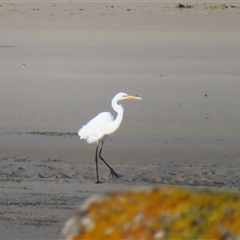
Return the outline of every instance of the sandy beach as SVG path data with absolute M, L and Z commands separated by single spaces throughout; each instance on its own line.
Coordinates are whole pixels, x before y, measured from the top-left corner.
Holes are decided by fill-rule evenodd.
M 112 190 L 143 186 L 181 185 L 188 187 L 203 187 L 239 191 L 240 187 L 240 113 L 239 109 L 240 73 L 239 63 L 240 41 L 240 3 L 204 3 L 196 1 L 180 6 L 172 2 L 88 2 L 26 2 L 0 2 L 0 74 L 0 108 L 1 112 L 0 125 L 0 239 L 62 239 L 61 230 L 65 222 L 77 206 L 94 194 Z M 143 101 L 123 101 L 124 119 L 119 129 L 106 140 L 103 155 L 116 172 L 123 176 L 119 181 L 108 179 L 109 171 L 104 164 L 100 164 L 99 174 L 104 184 L 95 184 L 96 176 L 94 157 L 96 145 L 80 141 L 77 132 L 82 125 L 102 111 L 109 111 L 114 114 L 110 104 L 112 97 L 120 91 L 143 97 Z

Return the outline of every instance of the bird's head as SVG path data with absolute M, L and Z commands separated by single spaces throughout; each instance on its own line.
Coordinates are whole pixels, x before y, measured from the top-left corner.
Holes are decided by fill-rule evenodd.
M 121 92 L 117 94 L 114 98 L 115 99 L 118 101 L 119 100 L 132 99 L 136 100 L 140 100 L 143 99 L 137 96 L 130 95 L 126 93 Z

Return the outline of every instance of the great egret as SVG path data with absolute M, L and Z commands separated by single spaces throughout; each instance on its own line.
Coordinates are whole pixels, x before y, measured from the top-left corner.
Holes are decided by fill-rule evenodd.
M 96 142 L 97 144 L 95 156 L 96 169 L 97 179 L 97 183 L 101 183 L 99 179 L 98 166 L 98 158 L 100 158 L 107 166 L 110 170 L 110 175 L 108 176 L 116 179 L 120 179 L 120 177 L 110 166 L 103 158 L 101 155 L 105 139 L 111 134 L 116 131 L 122 122 L 124 110 L 122 106 L 118 104 L 119 99 L 120 100 L 130 99 L 141 100 L 142 98 L 136 96 L 132 96 L 122 92 L 116 94 L 112 100 L 111 103 L 112 108 L 117 112 L 117 116 L 115 119 L 111 113 L 107 112 L 103 112 L 99 114 L 85 125 L 80 128 L 78 132 L 80 139 L 85 139 L 89 144 Z M 100 149 L 98 148 L 100 143 Z

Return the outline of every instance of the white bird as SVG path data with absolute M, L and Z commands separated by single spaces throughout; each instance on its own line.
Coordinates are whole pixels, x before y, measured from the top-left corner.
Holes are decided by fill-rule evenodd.
M 97 179 L 97 183 L 101 183 L 99 179 L 98 166 L 98 158 L 100 158 L 107 166 L 110 170 L 110 175 L 108 176 L 116 179 L 120 179 L 120 177 L 109 165 L 101 156 L 102 151 L 104 142 L 107 137 L 118 129 L 122 121 L 123 117 L 124 110 L 122 106 L 118 104 L 119 99 L 120 100 L 130 99 L 141 100 L 142 98 L 136 96 L 132 96 L 122 92 L 116 94 L 112 100 L 111 103 L 112 108 L 118 113 L 115 119 L 111 113 L 107 112 L 101 112 L 94 118 L 80 128 L 78 132 L 80 139 L 85 139 L 89 144 L 96 142 L 97 144 L 95 156 L 96 169 Z M 100 149 L 98 148 L 100 143 Z

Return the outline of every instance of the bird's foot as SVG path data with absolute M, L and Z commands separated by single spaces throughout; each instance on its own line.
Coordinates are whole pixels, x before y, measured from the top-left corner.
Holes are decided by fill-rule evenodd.
M 102 182 L 98 180 L 97 180 L 96 184 L 101 184 Z
M 121 179 L 121 176 L 118 174 L 112 169 L 111 170 L 109 176 L 109 178 L 112 178 L 117 180 Z

